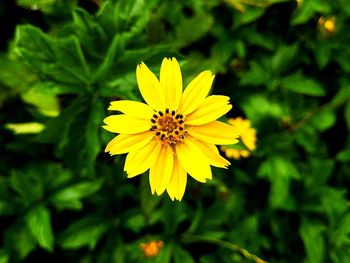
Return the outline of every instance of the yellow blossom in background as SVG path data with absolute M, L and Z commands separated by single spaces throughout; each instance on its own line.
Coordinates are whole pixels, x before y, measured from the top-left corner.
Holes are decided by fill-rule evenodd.
M 335 17 L 328 18 L 320 17 L 318 21 L 318 24 L 321 29 L 324 33 L 330 34 L 334 32 L 335 30 Z
M 255 129 L 251 127 L 251 124 L 249 120 L 242 119 L 241 117 L 236 117 L 238 118 L 229 118 L 228 123 L 237 129 L 240 135 L 240 139 L 244 145 L 247 149 L 245 150 L 229 148 L 222 146 L 221 149 L 225 154 L 228 158 L 240 159 L 241 157 L 246 158 L 249 156 L 251 151 L 253 151 L 256 147 L 256 131 Z
M 160 251 L 164 244 L 163 241 L 152 241 L 148 243 L 141 243 L 140 246 L 141 250 L 142 250 L 145 257 L 154 257 L 158 255 Z
M 111 102 L 109 110 L 118 111 L 123 114 L 112 115 L 104 119 L 105 129 L 111 132 L 119 134 L 108 144 L 105 150 L 112 155 L 128 153 L 126 159 L 124 167 L 129 179 L 149 170 L 149 180 L 152 194 L 160 195 L 166 190 L 172 200 L 181 200 L 184 194 L 187 182 L 187 173 L 196 180 L 203 183 L 212 178 L 211 166 L 226 168 L 231 163 L 219 155 L 216 145 L 227 145 L 237 143 L 238 133 L 237 129 L 229 125 L 216 120 L 232 108 L 229 102 L 229 97 L 218 95 L 207 96 L 211 88 L 215 76 L 209 71 L 204 71 L 191 81 L 183 92 L 182 76 L 179 64 L 175 58 L 169 59 L 164 57 L 160 71 L 160 80 L 155 76 L 143 62 L 137 66 L 136 73 L 138 86 L 141 94 L 147 104 L 140 102 L 125 100 Z

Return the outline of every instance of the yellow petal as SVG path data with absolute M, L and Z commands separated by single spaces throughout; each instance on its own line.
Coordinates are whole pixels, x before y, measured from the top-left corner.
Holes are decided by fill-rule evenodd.
M 206 157 L 210 165 L 212 165 L 216 167 L 227 168 L 228 165 L 230 165 L 230 162 L 222 157 L 219 153 L 218 149 L 217 148 L 214 144 L 207 143 L 203 141 L 197 140 L 192 139 L 189 135 L 186 138 L 187 143 L 196 145 Z
M 152 194 L 157 193 L 157 195 L 161 195 L 165 190 L 170 180 L 173 169 L 173 154 L 174 156 L 172 149 L 169 145 L 162 145 L 161 149 L 157 157 L 157 161 L 153 163 L 153 164 L 150 169 L 149 179 L 150 181 L 151 190 Z
M 214 121 L 207 124 L 195 126 L 189 126 L 187 129 L 189 134 L 194 138 L 199 139 L 212 144 L 226 145 L 238 143 L 237 139 L 239 135 L 237 129 L 227 124 L 218 121 Z
M 225 150 L 225 152 L 227 156 L 227 157 L 236 159 L 236 160 L 240 159 L 240 151 L 236 149 L 229 149 Z
M 148 105 L 140 102 L 127 100 L 118 100 L 120 101 L 115 101 L 111 102 L 109 107 L 108 110 L 119 111 L 123 113 L 132 117 L 146 119 L 151 119 L 154 112 Z
M 249 150 L 253 151 L 256 147 L 256 142 L 257 138 L 256 137 L 256 133 L 255 129 L 251 128 L 248 128 L 245 133 L 241 135 L 241 139 L 243 143 Z
M 148 120 L 144 119 L 140 119 L 132 117 L 123 114 L 121 115 L 113 115 L 109 116 L 103 120 L 106 125 L 102 127 L 111 132 L 117 133 L 128 134 L 133 134 L 143 132 L 149 130 L 151 126 L 151 122 Z
M 124 166 L 124 171 L 126 171 L 128 175 L 129 176 L 126 177 L 131 178 L 138 175 L 143 173 L 149 169 L 153 164 L 161 149 L 162 144 L 155 140 L 152 140 L 151 142 L 144 147 L 139 149 L 136 151 L 131 152 L 127 155 Z
M 178 109 L 181 100 L 182 92 L 182 76 L 179 64 L 175 58 L 170 59 L 164 58 L 161 66 L 160 75 L 160 82 L 165 94 L 166 105 L 171 109 Z
M 194 112 L 187 116 L 186 120 L 186 124 L 191 125 L 200 125 L 208 123 L 217 119 L 229 111 L 232 107 L 233 106 L 229 104 L 229 97 L 225 96 L 213 95 L 204 99 L 202 103 Z
M 200 182 L 206 182 L 206 179 L 211 179 L 212 177 L 210 166 L 205 156 L 201 153 L 200 149 L 193 144 L 189 144 L 186 142 L 187 138 L 183 143 L 178 143 L 176 146 L 176 154 L 179 160 L 181 165 L 186 171 L 186 172 L 196 180 Z
M 187 182 L 187 175 L 186 170 L 182 167 L 177 158 L 174 158 L 174 165 L 172 175 L 168 185 L 166 189 L 171 199 L 174 201 L 174 199 L 181 201 L 185 191 Z
M 250 152 L 246 150 L 241 150 L 240 153 L 243 158 L 247 158 L 250 154 Z
M 136 73 L 137 81 L 140 92 L 146 102 L 152 109 L 157 110 L 164 110 L 165 106 L 165 99 L 164 92 L 157 78 L 149 69 L 143 62 L 137 66 Z
M 153 133 L 148 131 L 149 132 L 140 133 L 131 135 L 125 134 L 121 134 L 117 136 L 112 140 L 110 141 L 106 147 L 105 152 L 110 152 L 111 155 L 120 154 L 126 153 L 131 151 L 135 151 L 145 146 L 150 142 L 154 135 Z
M 214 77 L 210 71 L 203 71 L 203 72 L 199 74 L 196 78 L 192 80 L 186 88 L 181 99 L 180 107 L 180 111 L 183 115 L 187 115 L 191 113 L 198 108 L 198 106 L 202 103 L 204 99 L 208 94 L 210 90 Z

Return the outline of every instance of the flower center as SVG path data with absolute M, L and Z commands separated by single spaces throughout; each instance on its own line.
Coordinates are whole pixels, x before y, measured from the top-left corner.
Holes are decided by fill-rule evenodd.
M 151 120 L 152 126 L 149 131 L 155 131 L 155 136 L 159 138 L 159 140 L 165 143 L 171 144 L 175 144 L 184 140 L 186 132 L 185 118 L 183 115 L 179 114 L 174 110 L 170 111 L 169 109 L 166 109 L 165 112 L 161 111 L 156 112 L 153 116 Z

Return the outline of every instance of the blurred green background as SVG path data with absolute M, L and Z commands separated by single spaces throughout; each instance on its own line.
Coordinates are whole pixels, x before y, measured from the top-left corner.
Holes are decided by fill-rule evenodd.
M 243 262 L 267 262 L 350 263 L 350 214 L 349 210 L 350 156 L 350 5 L 348 0 L 303 0 L 298 1 L 268 0 L 133 0 L 106 1 L 100 0 L 1 0 L 0 8 L 0 263 L 15 262 L 172 262 L 176 263 Z M 135 77 L 136 65 L 143 61 L 158 74 L 162 58 L 174 56 L 180 61 L 185 85 L 202 70 L 211 69 L 216 75 L 212 93 L 230 96 L 233 106 L 229 117 L 242 116 L 250 120 L 258 135 L 257 149 L 246 159 L 232 161 L 229 170 L 213 169 L 214 179 L 203 185 L 190 178 L 183 202 L 172 202 L 166 194 L 159 197 L 150 194 L 147 174 L 127 180 L 123 171 L 124 156 L 110 157 L 102 151 L 112 135 L 101 128 L 103 118 L 110 114 L 106 109 L 111 100 L 122 99 L 141 100 Z M 161 244 L 153 257 L 146 257 L 144 248 L 151 240 Z

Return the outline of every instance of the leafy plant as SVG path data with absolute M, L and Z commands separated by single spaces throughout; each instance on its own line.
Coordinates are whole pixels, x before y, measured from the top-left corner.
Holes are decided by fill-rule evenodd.
M 17 0 L 16 4 L 5 1 L 0 2 L 0 16 L 7 24 L 5 35 L 14 37 L 0 39 L 3 49 L 0 54 L 0 222 L 1 226 L 0 262 L 64 261 L 75 262 L 283 262 L 327 262 L 342 263 L 350 261 L 350 214 L 349 210 L 350 156 L 350 78 L 349 28 L 350 10 L 347 1 L 245 1 L 173 1 L 143 0 L 93 1 Z M 204 186 L 189 180 L 183 202 L 173 202 L 166 196 L 159 197 L 150 195 L 147 175 L 127 180 L 123 169 L 124 157 L 108 157 L 103 151 L 111 136 L 101 128 L 109 101 L 123 99 L 142 100 L 137 88 L 135 68 L 143 60 L 154 72 L 159 72 L 159 64 L 163 57 L 176 56 L 183 71 L 185 85 L 202 70 L 211 69 L 215 75 L 214 93 L 229 96 L 234 107 L 227 117 L 242 116 L 250 120 L 257 131 L 258 141 L 257 148 L 248 159 L 232 160 L 228 170 L 213 169 L 214 179 Z M 151 241 L 163 241 L 156 256 L 148 257 L 140 245 Z M 9 19 L 8 10 L 15 10 L 17 19 Z

